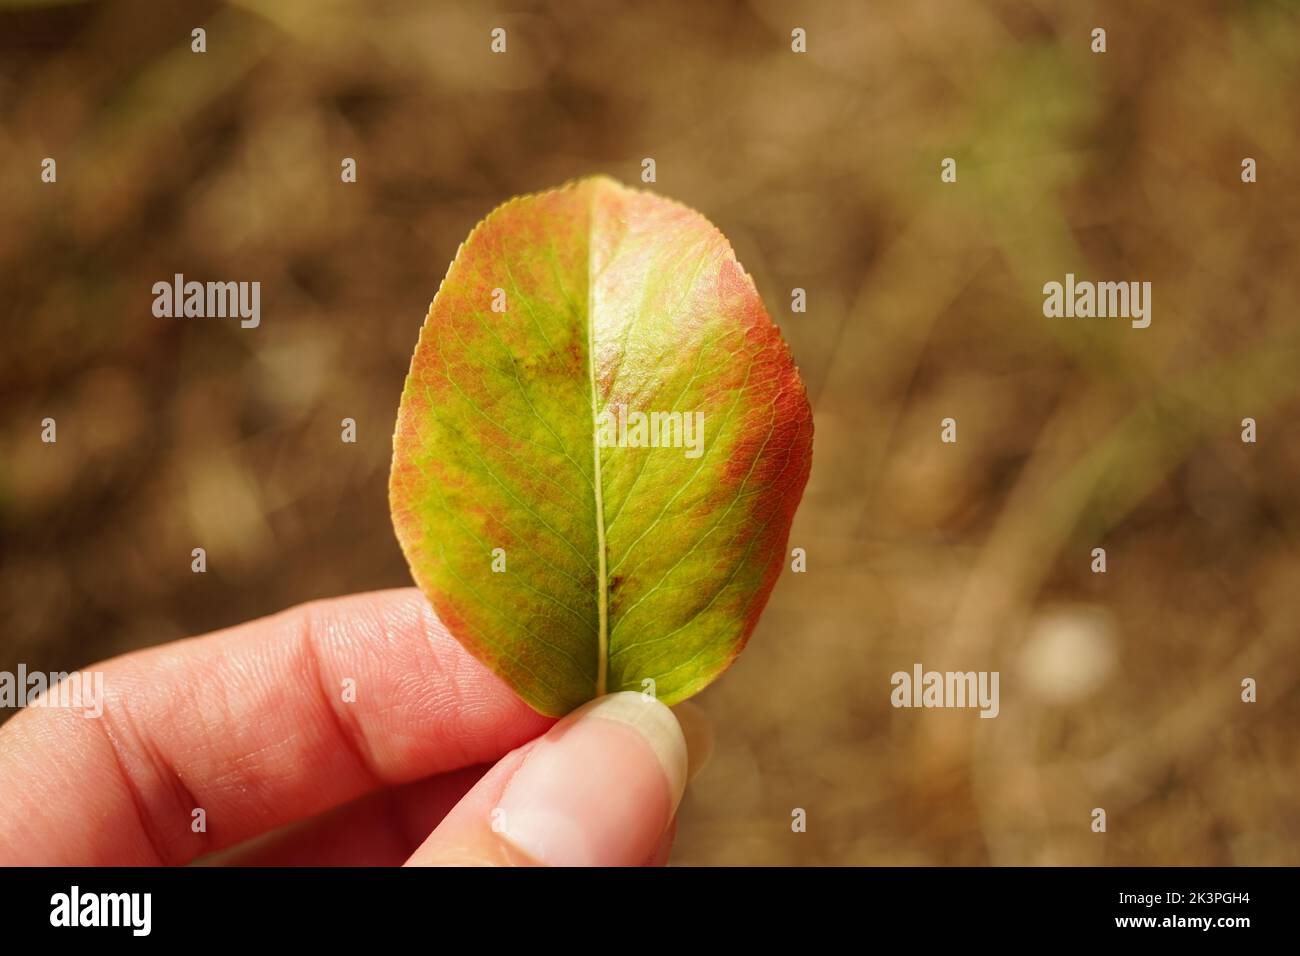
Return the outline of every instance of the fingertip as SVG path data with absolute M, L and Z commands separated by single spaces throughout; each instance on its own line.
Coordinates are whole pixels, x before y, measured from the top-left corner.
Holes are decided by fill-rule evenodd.
M 504 759 L 444 821 L 410 862 L 419 865 L 483 863 L 487 865 L 636 866 L 656 857 L 682 797 L 690 765 L 685 735 L 673 712 L 656 700 L 631 691 L 597 698 L 565 717 L 542 737 Z

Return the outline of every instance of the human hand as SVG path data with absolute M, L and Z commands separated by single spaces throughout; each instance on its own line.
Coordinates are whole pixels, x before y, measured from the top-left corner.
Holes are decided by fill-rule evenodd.
M 633 691 L 602 697 L 558 722 L 534 713 L 449 635 L 419 591 L 408 588 L 316 602 L 226 630 L 126 655 L 86 670 L 103 672 L 103 710 L 97 719 L 70 708 L 28 707 L 0 728 L 0 865 L 166 865 L 196 860 L 249 865 L 633 865 L 666 863 L 688 770 L 687 740 L 672 710 Z

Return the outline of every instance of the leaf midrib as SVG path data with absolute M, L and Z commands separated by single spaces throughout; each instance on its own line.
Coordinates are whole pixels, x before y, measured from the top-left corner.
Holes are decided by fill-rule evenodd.
M 596 697 L 606 694 L 608 674 L 608 657 L 607 555 L 603 508 L 602 477 L 599 435 L 598 395 L 595 364 L 595 339 L 593 297 L 594 287 L 593 262 L 594 202 L 588 202 L 587 292 L 586 317 L 588 344 L 588 373 L 590 389 L 592 422 L 591 436 L 593 453 L 593 486 L 598 558 L 597 589 L 598 631 Z

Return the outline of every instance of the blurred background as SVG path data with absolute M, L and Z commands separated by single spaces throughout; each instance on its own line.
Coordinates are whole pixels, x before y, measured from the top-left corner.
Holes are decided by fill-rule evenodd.
M 789 541 L 808 552 L 807 574 L 784 573 L 747 651 L 698 701 L 716 724 L 714 759 L 686 796 L 673 862 L 688 864 L 1300 864 L 1300 110 L 1300 10 L 1294 2 L 763 2 L 210 2 L 8 3 L 0 15 L 0 666 L 58 670 L 242 621 L 309 599 L 411 582 L 388 519 L 386 481 L 399 392 L 426 308 L 460 240 L 504 199 L 596 171 L 636 183 L 644 156 L 657 160 L 657 191 L 698 208 L 729 237 L 791 345 L 815 407 L 813 474 Z M 153 318 L 151 285 L 178 272 L 195 279 L 261 280 L 263 324 Z M 999 670 L 1002 714 L 891 708 L 889 676 L 918 662 L 937 670 Z M 1065 276 L 1153 283 L 1153 324 L 1043 318 L 1041 286 Z M 489 30 L 507 28 L 508 54 L 489 53 Z M 940 419 L 958 420 L 958 444 L 939 443 Z M 40 442 L 42 418 L 58 420 L 58 445 Z M 207 548 L 208 574 L 190 573 L 193 547 Z M 341 158 L 357 159 L 358 183 L 340 183 Z M 357 420 L 357 444 L 339 442 L 341 418 Z M 940 183 L 941 158 L 957 159 L 958 182 Z M 1090 832 L 1092 807 L 1107 809 L 1108 833 Z M 1258 184 L 1240 182 L 1242 158 L 1258 161 Z M 58 184 L 39 181 L 45 156 L 57 158 Z M 190 53 L 193 27 L 207 29 L 207 54 Z M 1245 676 L 1258 680 L 1258 704 L 1239 700 Z M 808 313 L 790 312 L 793 287 L 807 289 Z M 1107 549 L 1107 574 L 1090 572 L 1092 548 Z M 1258 420 L 1258 443 L 1239 440 L 1245 416 Z M 807 30 L 807 54 L 791 53 L 792 28 Z M 1096 26 L 1107 29 L 1107 53 L 1089 50 Z M 807 832 L 791 832 L 794 808 L 806 810 Z

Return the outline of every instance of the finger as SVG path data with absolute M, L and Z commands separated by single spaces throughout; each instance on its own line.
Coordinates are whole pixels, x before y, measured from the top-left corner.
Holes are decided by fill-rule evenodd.
M 599 697 L 563 719 L 541 738 L 503 757 L 444 819 L 409 861 L 409 865 L 475 865 L 636 866 L 652 858 L 677 809 L 686 783 L 688 763 L 686 741 L 675 717 L 665 705 L 633 691 Z
M 206 865 L 239 866 L 394 866 L 406 861 L 427 836 L 488 769 L 482 765 L 374 793 L 339 808 L 259 837 L 201 861 Z M 688 754 L 688 785 L 708 762 L 713 749 L 713 728 L 705 712 L 694 703 L 682 702 L 672 708 L 685 738 Z M 675 817 L 643 866 L 664 866 L 668 860 L 677 827 Z
M 0 864 L 132 865 L 183 862 L 355 799 L 365 792 L 492 760 L 550 726 L 451 638 L 417 590 L 407 589 L 322 601 L 228 630 L 118 658 L 103 665 L 103 717 L 87 720 L 78 710 L 26 708 L 0 729 L 0 779 L 5 781 L 6 800 L 0 810 Z
M 359 800 L 205 858 L 203 865 L 240 866 L 393 866 L 406 861 L 427 836 L 488 769 L 482 765 L 366 795 Z M 699 707 L 686 701 L 672 707 L 687 743 L 690 782 L 707 762 L 714 744 L 710 721 Z M 668 860 L 676 830 L 675 817 L 643 866 L 664 866 Z
M 201 859 L 200 864 L 208 866 L 244 866 L 267 867 L 294 866 L 401 866 L 434 828 L 482 776 L 488 767 L 479 765 L 373 793 L 347 804 Z

